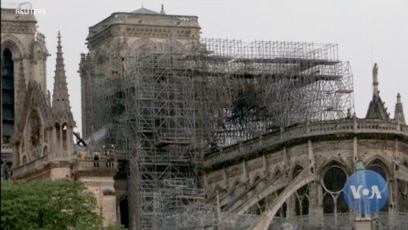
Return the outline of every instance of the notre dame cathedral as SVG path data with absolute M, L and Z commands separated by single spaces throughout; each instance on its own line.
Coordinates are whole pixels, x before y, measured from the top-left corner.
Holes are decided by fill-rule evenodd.
M 318 59 L 300 54 L 302 46 L 314 47 L 312 44 L 254 42 L 252 48 L 264 52 L 260 58 L 256 52 L 249 52 L 252 56 L 233 56 L 242 51 L 242 44 L 236 41 L 213 40 L 206 43 L 200 40 L 200 28 L 197 16 L 166 15 L 163 6 L 160 13 L 143 8 L 127 13 L 115 13 L 89 29 L 88 42 L 89 54 L 82 54 L 79 72 L 81 79 L 83 132 L 87 140 L 83 140 L 72 130 L 77 126 L 71 110 L 67 81 L 64 65 L 62 35 L 58 33 L 53 92 L 47 90 L 46 79 L 50 77 L 46 70 L 47 59 L 50 55 L 46 47 L 45 36 L 37 30 L 37 20 L 33 14 L 20 15 L 13 9 L 1 9 L 1 179 L 35 180 L 40 179 L 65 179 L 82 181 L 97 198 L 97 212 L 102 216 L 105 224 L 120 223 L 131 229 L 185 229 L 220 226 L 224 229 L 266 229 L 290 225 L 292 229 L 351 229 L 355 217 L 346 205 L 342 194 L 345 181 L 363 162 L 366 168 L 377 172 L 385 178 L 391 191 L 386 206 L 380 210 L 381 214 L 365 222 L 372 224 L 375 218 L 384 226 L 405 226 L 408 209 L 408 129 L 399 93 L 395 107 L 394 119 L 390 117 L 379 94 L 378 67 L 373 68 L 373 95 L 365 118 L 359 119 L 350 112 L 351 107 L 339 105 L 353 92 L 352 79 L 349 85 L 342 82 L 347 75 L 346 66 L 336 58 L 332 60 Z M 278 49 L 285 46 L 290 50 L 297 50 L 289 57 Z M 327 51 L 327 47 L 316 48 L 315 53 Z M 325 86 L 336 97 L 330 98 Z M 286 99 L 277 102 L 275 96 Z M 211 50 L 211 41 L 216 49 Z

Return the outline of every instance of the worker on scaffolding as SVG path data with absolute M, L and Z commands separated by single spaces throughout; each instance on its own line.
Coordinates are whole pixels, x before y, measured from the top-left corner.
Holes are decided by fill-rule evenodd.
M 103 150 L 105 154 L 106 158 L 106 167 L 109 168 L 113 167 L 114 163 L 114 153 L 113 148 L 114 150 L 114 145 L 111 145 L 111 149 L 106 149 L 105 145 L 104 147 L 103 145 Z
M 96 152 L 93 153 L 94 167 L 99 167 L 99 155 L 100 153 L 96 151 Z

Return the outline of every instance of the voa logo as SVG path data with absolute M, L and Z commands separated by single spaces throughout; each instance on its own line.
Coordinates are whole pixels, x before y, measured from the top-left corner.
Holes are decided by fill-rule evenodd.
M 388 187 L 384 179 L 381 175 L 374 171 L 370 170 L 359 170 L 351 175 L 347 180 L 343 190 L 345 200 L 347 204 L 354 212 L 362 214 L 369 214 L 377 212 L 384 206 L 388 198 Z
M 361 199 L 362 196 L 367 197 L 369 198 L 367 199 L 381 199 L 382 197 L 378 186 L 376 185 L 371 186 L 371 189 L 367 188 L 366 188 L 362 185 L 357 186 L 351 185 L 350 188 L 352 195 L 354 199 Z

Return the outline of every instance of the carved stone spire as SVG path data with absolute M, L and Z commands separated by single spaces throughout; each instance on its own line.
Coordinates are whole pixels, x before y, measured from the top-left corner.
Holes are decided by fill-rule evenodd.
M 52 108 L 53 114 L 55 119 L 59 121 L 64 121 L 68 124 L 74 126 L 75 122 L 74 122 L 69 100 L 69 97 L 66 77 L 65 73 L 64 62 L 61 43 L 61 39 L 60 32 L 58 32 L 58 40 L 56 60 L 56 68 L 55 72 L 54 83 L 52 103 Z
M 378 67 L 376 62 L 375 64 L 372 71 L 373 77 L 373 97 L 368 109 L 366 117 L 368 119 L 378 119 L 389 120 L 390 118 L 386 108 L 379 95 L 378 82 Z
M 379 96 L 378 83 L 379 85 L 378 80 L 378 68 L 377 63 L 375 63 L 373 69 L 373 96 L 377 96 L 377 97 Z
M 405 118 L 403 110 L 403 106 L 401 101 L 401 97 L 399 93 L 398 92 L 397 98 L 397 102 L 395 108 L 394 119 L 400 123 L 405 124 L 406 124 Z
M 163 3 L 161 6 L 161 9 L 160 14 L 165 14 L 164 7 Z

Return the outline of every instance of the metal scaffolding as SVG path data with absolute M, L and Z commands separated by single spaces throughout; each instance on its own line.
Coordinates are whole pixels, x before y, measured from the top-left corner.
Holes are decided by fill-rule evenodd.
M 81 70 L 84 113 L 84 135 L 88 136 L 98 130 L 103 130 L 105 141 L 115 144 L 118 157 L 129 160 L 129 196 L 131 219 L 131 226 L 136 229 L 161 229 L 167 217 L 180 215 L 172 220 L 181 220 L 182 214 L 196 202 L 197 216 L 207 218 L 203 210 L 197 207 L 204 207 L 204 195 L 200 190 L 199 172 L 204 152 L 218 147 L 231 145 L 268 132 L 307 121 L 324 120 L 343 118 L 349 113 L 354 111 L 352 75 L 349 64 L 337 59 L 337 45 L 294 42 L 272 42 L 256 41 L 248 43 L 235 40 L 211 39 L 202 39 L 200 44 L 190 44 L 181 49 L 172 39 L 157 48 L 145 47 L 135 50 L 130 50 L 124 55 L 113 49 L 107 51 L 108 55 L 82 55 Z

